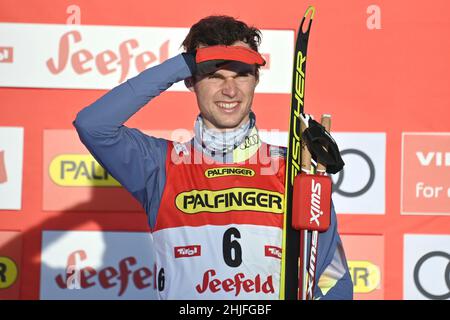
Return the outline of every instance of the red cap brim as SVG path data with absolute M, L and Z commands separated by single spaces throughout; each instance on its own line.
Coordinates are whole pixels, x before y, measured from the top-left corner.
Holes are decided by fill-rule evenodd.
M 219 45 L 215 46 L 211 46 L 197 49 L 196 58 L 196 62 L 199 63 L 212 60 L 226 60 L 237 61 L 242 62 L 248 64 L 254 64 L 260 66 L 264 66 L 267 62 L 263 59 L 262 55 L 252 49 L 241 46 L 228 46 Z

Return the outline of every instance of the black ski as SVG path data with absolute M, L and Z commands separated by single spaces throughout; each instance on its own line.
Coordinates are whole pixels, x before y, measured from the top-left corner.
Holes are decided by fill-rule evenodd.
M 308 40 L 311 26 L 315 11 L 314 6 L 309 6 L 305 13 L 298 30 L 294 58 L 290 116 L 289 133 L 286 163 L 285 203 L 284 210 L 283 242 L 280 292 L 280 299 L 285 300 L 294 300 L 298 299 L 299 293 L 299 276 L 300 232 L 292 228 L 292 198 L 294 177 L 301 171 L 301 146 L 300 115 L 304 112 L 305 82 L 307 51 Z M 309 18 L 308 27 L 305 32 L 303 31 L 304 23 Z

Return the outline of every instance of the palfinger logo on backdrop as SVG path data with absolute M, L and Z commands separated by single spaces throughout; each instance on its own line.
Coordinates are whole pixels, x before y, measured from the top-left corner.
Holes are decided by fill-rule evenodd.
M 44 130 L 44 150 L 43 172 L 43 190 L 47 190 L 43 195 L 43 211 L 109 211 L 142 212 L 142 207 L 116 179 L 111 176 L 107 170 L 100 165 L 82 144 L 75 130 L 54 130 Z
M 15 55 L 15 64 L 1 64 L 0 86 L 13 87 L 62 88 L 85 89 L 110 89 L 146 69 L 160 64 L 182 52 L 180 46 L 188 32 L 189 28 L 161 27 L 112 26 L 101 26 L 70 24 L 44 24 L 0 23 L 2 31 L 2 44 L 7 43 L 18 53 L 29 52 L 29 48 L 33 48 L 33 55 L 25 59 L 20 55 Z M 293 51 L 294 37 L 294 30 L 262 30 L 263 41 L 259 49 L 268 62 L 261 72 L 262 76 L 256 90 L 257 92 L 272 93 L 290 93 L 290 79 L 285 76 L 292 68 L 292 60 L 288 54 Z M 170 87 L 168 91 L 188 91 L 181 80 Z M 2 62 L 8 62 L 12 57 L 11 52 L 4 49 L 0 54 L 4 57 Z M 78 18 L 75 7 L 74 17 L 69 17 L 68 21 L 77 23 Z
M 450 300 L 450 235 L 432 235 L 406 234 L 404 237 L 404 258 L 403 285 L 404 299 L 421 299 L 444 300 Z
M 117 187 L 121 184 L 115 180 L 90 154 L 64 154 L 57 156 L 51 161 L 49 171 L 52 181 L 59 186 L 71 187 L 78 186 L 100 186 L 104 187 L 109 186 Z
M 18 231 L 0 231 L 0 300 L 19 299 L 20 295 L 21 281 L 21 271 L 23 249 L 22 242 L 22 233 Z
M 372 292 L 380 287 L 381 281 L 381 274 L 379 266 L 369 261 L 348 261 L 348 265 L 354 288 L 354 293 L 368 293 Z
M 0 47 L 0 63 L 13 63 L 13 47 Z
M 12 286 L 16 281 L 18 274 L 18 268 L 16 263 L 9 257 L 4 257 L 0 256 L 0 289 L 6 289 Z
M 344 247 L 350 274 L 353 283 L 354 299 L 359 300 L 365 300 L 384 299 L 383 270 L 385 265 L 384 260 L 384 237 L 380 235 L 341 235 L 342 242 Z

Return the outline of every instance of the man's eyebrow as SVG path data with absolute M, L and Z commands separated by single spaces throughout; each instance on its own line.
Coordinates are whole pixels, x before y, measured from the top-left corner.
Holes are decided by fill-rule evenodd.
M 247 75 L 252 74 L 255 72 L 251 69 L 246 69 L 244 70 L 236 71 L 236 76 Z M 224 78 L 226 77 L 217 71 L 214 72 L 210 72 L 212 73 L 207 74 L 207 76 L 214 76 L 220 78 Z
M 220 78 L 225 78 L 224 76 L 216 71 L 212 72 L 209 73 L 205 75 L 209 77 L 211 77 L 212 76 Z
M 239 75 L 244 75 L 253 74 L 253 70 L 251 69 L 245 69 L 247 70 L 242 70 L 236 73 Z

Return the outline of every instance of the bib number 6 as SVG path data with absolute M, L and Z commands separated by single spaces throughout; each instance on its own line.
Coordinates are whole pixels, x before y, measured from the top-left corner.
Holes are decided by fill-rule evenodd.
M 231 267 L 239 267 L 242 263 L 242 249 L 239 243 L 236 239 L 240 239 L 241 237 L 239 230 L 235 228 L 230 228 L 224 233 L 223 240 L 223 254 L 224 260 L 227 265 Z

